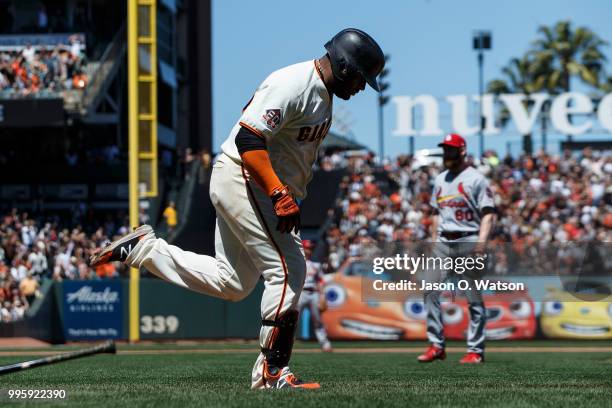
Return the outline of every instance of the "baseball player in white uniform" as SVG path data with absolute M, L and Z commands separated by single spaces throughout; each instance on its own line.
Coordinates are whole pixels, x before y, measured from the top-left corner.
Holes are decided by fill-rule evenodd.
M 377 43 L 365 32 L 355 29 L 344 29 L 325 44 L 326 54 L 321 58 L 289 66 L 274 72 L 264 80 L 243 110 L 242 114 L 221 147 L 221 152 L 213 166 L 210 188 L 210 196 L 217 213 L 215 236 L 216 257 L 184 251 L 156 237 L 151 227 L 144 225 L 98 252 L 89 262 L 93 265 L 119 260 L 133 267 L 145 268 L 159 277 L 175 284 L 212 296 L 237 302 L 251 293 L 261 275 L 266 283 L 261 304 L 262 327 L 260 333 L 261 351 L 252 370 L 251 388 L 319 388 L 319 383 L 299 381 L 288 368 L 298 317 L 297 305 L 306 273 L 306 264 L 299 232 L 301 212 L 296 201 L 306 197 L 306 187 L 312 176 L 312 165 L 316 158 L 318 148 L 331 126 L 333 94 L 346 100 L 365 88 L 366 82 L 378 91 L 377 77 L 384 66 L 384 55 Z
M 495 218 L 493 195 L 489 187 L 489 183 L 483 175 L 465 162 L 466 152 L 466 142 L 459 134 L 448 134 L 440 145 L 444 150 L 444 164 L 447 169 L 436 177 L 431 201 L 431 205 L 435 212 L 432 228 L 432 238 L 434 255 L 439 257 L 482 256 Z M 469 307 L 470 321 L 467 336 L 468 352 L 459 362 L 465 364 L 484 363 L 484 352 L 486 312 L 480 291 L 476 289 L 473 282 L 475 275 L 468 271 L 459 276 L 452 271 L 437 271 L 436 279 L 443 281 L 454 276 L 470 282 L 471 289 L 466 290 Z M 427 334 L 431 345 L 417 360 L 423 363 L 446 358 L 442 314 L 440 303 L 440 291 L 433 290 L 425 293 L 425 305 L 427 312 Z
M 328 352 L 332 351 L 331 344 L 327 336 L 327 333 L 321 319 L 321 306 L 325 304 L 325 297 L 321 298 L 322 291 L 323 277 L 322 267 L 321 263 L 312 261 L 311 257 L 314 244 L 309 240 L 304 240 L 303 245 L 306 261 L 306 275 L 303 289 L 298 302 L 298 312 L 308 308 L 314 327 L 315 336 L 323 351 Z

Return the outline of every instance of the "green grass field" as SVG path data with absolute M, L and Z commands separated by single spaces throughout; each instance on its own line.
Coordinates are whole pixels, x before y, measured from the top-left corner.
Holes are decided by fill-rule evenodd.
M 28 403 L 8 400 L 7 389 L 65 389 L 67 396 L 65 400 L 45 401 L 28 401 L 31 406 L 115 407 L 260 406 L 364 407 L 487 406 L 538 407 L 612 406 L 612 352 L 521 352 L 520 347 L 582 347 L 611 349 L 612 342 L 540 342 L 491 342 L 486 364 L 479 366 L 459 366 L 460 352 L 450 353 L 446 361 L 425 365 L 415 362 L 416 348 L 424 343 L 335 343 L 338 352 L 329 354 L 306 352 L 316 346 L 309 343 L 297 343 L 291 366 L 300 377 L 319 380 L 323 389 L 316 391 L 295 390 L 279 391 L 249 391 L 250 371 L 256 355 L 256 347 L 252 344 L 154 345 L 120 346 L 118 355 L 100 355 L 18 372 L 0 377 L 0 406 L 20 406 Z M 384 347 L 409 347 L 405 352 L 384 353 L 376 351 L 346 352 L 357 347 L 363 348 Z M 36 358 L 24 351 L 22 355 L 0 356 L 0 365 Z M 517 347 L 517 352 L 494 351 L 498 347 Z M 154 351 L 148 354 L 126 354 L 145 350 Z M 58 347 L 54 351 L 61 352 L 73 347 Z M 463 346 L 460 342 L 451 346 Z

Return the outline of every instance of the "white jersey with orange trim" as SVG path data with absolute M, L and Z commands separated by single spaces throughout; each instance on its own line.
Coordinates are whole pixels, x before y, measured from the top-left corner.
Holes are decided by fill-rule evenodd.
M 331 126 L 332 114 L 332 99 L 313 60 L 284 67 L 274 72 L 263 81 L 243 111 L 240 118 L 221 147 L 225 154 L 238 163 L 242 162 L 234 139 L 242 126 L 265 139 L 273 168 L 281 181 L 288 186 L 295 197 L 302 199 L 306 196 L 306 187 L 312 176 L 312 166 L 317 156 L 317 150 Z
M 447 170 L 439 174 L 435 179 L 433 192 L 430 204 L 434 208 L 438 210 L 440 217 L 439 232 L 478 232 L 480 228 L 482 210 L 486 207 L 494 207 L 493 195 L 490 189 L 487 179 L 479 171 L 472 167 L 466 167 L 463 171 L 455 175 Z
M 265 284 L 261 304 L 260 354 L 255 362 L 251 375 L 252 389 L 269 388 L 270 384 L 264 376 L 265 351 L 275 347 L 281 326 L 276 324 L 283 319 L 294 320 L 307 271 L 302 241 L 298 232 L 282 233 L 276 229 L 278 221 L 271 198 L 246 174 L 235 144 L 235 137 L 241 124 L 265 139 L 272 164 L 281 181 L 289 186 L 298 199 L 305 196 L 317 150 L 331 123 L 331 99 L 312 61 L 283 68 L 269 76 L 258 89 L 225 143 L 213 166 L 210 182 L 210 197 L 217 214 L 215 233 L 215 257 L 183 250 L 150 233 L 137 244 L 125 261 L 129 266 L 145 268 L 160 278 L 189 289 L 222 299 L 236 301 L 245 298 L 263 277 Z M 309 300 L 313 313 L 319 313 L 314 291 Z

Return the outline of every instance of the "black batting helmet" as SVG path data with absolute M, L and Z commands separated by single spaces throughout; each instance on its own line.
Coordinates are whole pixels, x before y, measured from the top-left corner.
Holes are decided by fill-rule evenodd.
M 358 29 L 352 28 L 348 28 L 341 31 L 325 44 L 326 49 L 331 61 L 332 70 L 335 77 L 342 81 L 346 80 L 353 72 L 357 72 L 362 75 L 368 84 L 377 91 L 380 91 L 376 78 L 384 67 L 385 62 L 384 55 L 381 49 L 374 39 L 366 33 Z

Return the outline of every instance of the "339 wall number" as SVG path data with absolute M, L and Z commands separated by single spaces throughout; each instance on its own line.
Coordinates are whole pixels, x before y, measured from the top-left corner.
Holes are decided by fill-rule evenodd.
M 178 330 L 179 324 L 179 320 L 176 316 L 172 315 L 167 316 L 157 315 L 153 316 L 147 315 L 143 315 L 140 319 L 141 326 L 140 327 L 140 331 L 146 334 L 153 333 L 157 334 L 170 333 L 174 333 Z

